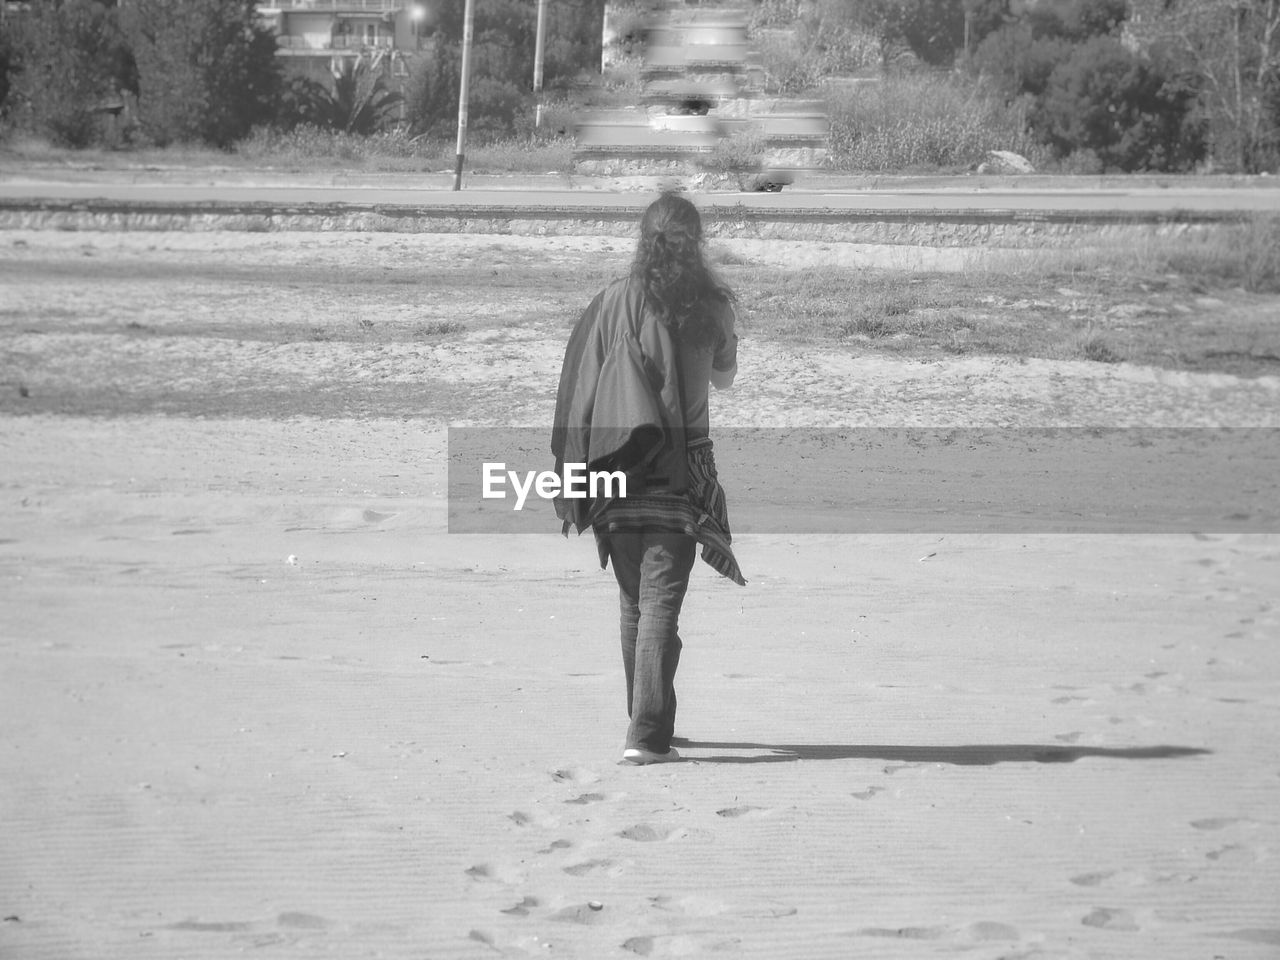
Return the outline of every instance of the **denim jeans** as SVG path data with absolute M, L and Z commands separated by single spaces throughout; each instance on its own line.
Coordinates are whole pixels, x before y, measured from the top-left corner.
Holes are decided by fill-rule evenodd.
M 625 747 L 664 753 L 670 749 L 676 711 L 674 679 L 683 645 L 678 634 L 678 619 L 696 554 L 697 539 L 682 533 L 648 531 L 609 534 L 609 557 L 620 589 L 620 634 L 627 689 L 627 705 L 630 721 Z

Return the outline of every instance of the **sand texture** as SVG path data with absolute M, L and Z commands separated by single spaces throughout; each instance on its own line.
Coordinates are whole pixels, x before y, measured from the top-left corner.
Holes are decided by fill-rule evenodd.
M 576 957 L 877 958 L 1268 958 L 1280 955 L 1280 536 L 1248 533 L 745 533 L 736 546 L 750 585 L 741 589 L 698 566 L 682 622 L 679 735 L 686 763 L 646 768 L 618 766 L 625 723 L 614 584 L 586 538 L 447 534 L 447 425 L 545 423 L 565 328 L 560 320 L 468 332 L 424 344 L 234 340 L 216 310 L 185 342 L 122 333 L 130 308 L 149 326 L 166 321 L 159 306 L 111 304 L 65 333 L 16 333 L 5 353 L 7 379 L 32 356 L 51 356 L 31 389 L 119 404 L 96 415 L 77 402 L 31 414 L 9 400 L 0 419 L 0 818 L 0 954 L 5 960 Z M 727 426 L 1056 426 L 1275 427 L 1280 420 L 1280 382 L 1097 364 L 856 356 L 744 338 L 739 389 L 714 399 L 713 422 Z M 306 401 L 335 387 L 411 397 L 418 376 L 430 389 L 389 412 Z M 249 393 L 274 380 L 282 405 L 247 414 L 230 394 L 238 370 Z M 5 309 L 36 311 L 43 294 L 10 275 Z M 273 323 L 312 323 L 276 308 Z M 212 233 L 175 244 L 225 243 Z M 116 370 L 115 394 L 95 371 Z

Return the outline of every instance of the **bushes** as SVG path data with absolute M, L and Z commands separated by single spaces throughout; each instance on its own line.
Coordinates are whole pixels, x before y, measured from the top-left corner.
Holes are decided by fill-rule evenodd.
M 452 172 L 456 146 L 450 138 L 411 137 L 404 129 L 394 129 L 363 136 L 303 124 L 289 131 L 266 127 L 259 128 L 235 146 L 236 153 L 253 164 L 302 170 L 331 167 L 356 167 L 372 171 L 389 172 L 431 171 Z M 467 149 L 467 168 L 475 172 L 518 172 L 539 173 L 570 170 L 572 161 L 572 142 L 565 138 L 550 138 L 537 142 L 507 140 Z
M 259 126 L 276 122 L 286 129 L 304 123 L 368 132 L 388 121 L 397 96 L 378 84 L 372 69 L 366 77 L 340 77 L 332 92 L 316 82 L 283 81 L 273 33 L 260 24 L 256 0 L 131 0 L 128 4 L 94 0 L 52 0 L 40 3 L 10 4 L 0 42 L 0 102 L 7 120 L 63 145 L 86 146 L 102 139 L 104 100 L 116 104 L 122 91 L 131 94 L 129 112 L 140 140 L 151 144 L 198 143 L 227 148 Z M 478 0 L 471 97 L 471 126 L 480 137 L 511 134 L 533 113 L 531 95 L 536 5 L 523 0 Z M 410 84 L 410 116 L 418 133 L 453 123 L 458 97 L 458 49 L 464 0 L 434 0 L 425 8 L 437 36 L 434 55 L 413 58 L 422 66 Z M 543 84 L 550 91 L 570 85 L 583 68 L 599 64 L 602 5 L 596 0 L 559 0 L 549 6 Z
M 1017 107 L 1007 108 L 1002 98 L 987 91 L 980 83 L 951 74 L 904 74 L 827 94 L 831 165 L 839 169 L 886 172 L 919 169 L 963 169 L 978 163 L 989 150 L 1013 150 L 1038 161 L 1041 153 L 1028 134 L 1023 112 Z
M 532 90 L 536 5 L 523 0 L 478 0 L 475 7 L 471 81 L 468 104 L 469 128 L 482 138 L 493 138 L 518 132 L 523 117 L 534 115 Z M 436 135 L 455 122 L 458 107 L 463 0 L 440 0 L 438 11 L 439 29 L 430 52 L 422 57 L 409 82 L 407 93 L 407 116 L 414 134 Z M 544 57 L 544 89 L 554 91 L 572 83 L 584 64 L 599 64 L 603 6 L 593 0 L 562 0 L 549 6 Z
M 8 115 L 24 128 L 43 135 L 61 146 L 84 147 L 103 138 L 103 114 L 99 106 L 123 93 L 138 92 L 137 72 L 114 8 L 92 0 L 69 0 L 61 4 L 34 4 L 20 15 L 11 13 L 5 23 L 6 32 L 0 43 L 7 50 L 5 83 L 12 85 L 5 100 Z
M 1023 20 L 1003 26 L 983 40 L 970 64 L 971 70 L 1001 91 L 1009 104 L 1021 106 L 1038 138 L 1075 171 L 1185 171 L 1201 161 L 1207 151 L 1205 130 L 1196 110 L 1197 88 L 1173 63 L 1153 54 L 1139 55 L 1122 44 L 1116 36 L 1125 9 L 1115 0 L 1077 0 L 1036 6 Z
M 1111 37 L 1098 37 L 1074 47 L 1069 56 L 1052 70 L 1034 122 L 1048 143 L 1062 156 L 1077 150 L 1090 150 L 1105 169 L 1176 171 L 1189 169 L 1202 159 L 1206 151 L 1203 129 L 1190 114 L 1195 91 L 1164 74 L 1157 65 L 1136 56 Z
M 345 60 L 330 89 L 311 79 L 294 77 L 287 82 L 276 117 L 276 125 L 286 130 L 302 125 L 368 136 L 385 127 L 403 98 L 400 93 L 390 90 L 381 71 L 370 67 L 361 55 L 353 59 Z
M 199 142 L 225 148 L 248 133 L 254 125 L 272 120 L 282 85 L 274 35 L 258 24 L 255 0 L 134 0 L 122 9 L 123 26 L 139 71 L 139 118 L 146 134 L 154 143 Z

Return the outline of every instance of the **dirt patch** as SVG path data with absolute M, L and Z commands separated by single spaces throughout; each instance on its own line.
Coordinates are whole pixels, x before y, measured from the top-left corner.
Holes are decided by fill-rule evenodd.
M 626 238 L 371 234 L 79 234 L 25 231 L 0 234 L 0 277 L 7 293 L 0 314 L 0 412 L 105 416 L 156 413 L 217 417 L 420 416 L 495 422 L 547 422 L 566 333 L 596 289 L 628 268 L 633 242 Z M 762 422 L 849 423 L 1222 424 L 1267 425 L 1276 420 L 1278 378 L 1268 374 L 1269 354 L 1280 351 L 1265 299 L 1230 291 L 1209 298 L 1172 279 L 1145 290 L 1085 277 L 1073 289 L 1032 278 L 991 290 L 972 252 L 862 245 L 716 240 L 711 253 L 741 297 L 743 376 L 721 417 Z

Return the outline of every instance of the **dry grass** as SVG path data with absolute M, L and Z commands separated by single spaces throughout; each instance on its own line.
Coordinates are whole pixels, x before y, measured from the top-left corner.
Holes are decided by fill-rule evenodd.
M 8 137 L 0 145 L 0 162 L 21 166 L 57 165 L 96 169 L 173 168 L 268 169 L 287 172 L 342 171 L 377 173 L 453 172 L 456 161 L 455 142 L 416 140 L 397 130 L 364 138 L 307 127 L 284 133 L 261 129 L 228 152 L 195 146 L 178 146 L 117 151 L 96 148 L 73 150 L 55 147 L 44 141 L 27 137 Z M 558 173 L 572 170 L 573 141 L 566 135 L 535 139 L 515 138 L 490 142 L 476 141 L 467 146 L 466 169 L 473 173 Z
M 604 283 L 627 270 L 631 245 L 604 238 L 536 242 L 529 238 L 436 238 L 407 235 L 258 235 L 206 243 L 185 236 L 46 233 L 9 234 L 0 272 L 7 299 L 0 309 L 0 412 L 195 412 L 200 415 L 341 414 L 370 410 L 411 414 L 428 402 L 452 417 L 471 417 L 474 395 L 455 385 L 456 360 L 521 374 L 525 386 L 499 377 L 483 389 L 492 404 L 537 403 L 547 386 L 530 372 L 550 366 L 583 307 Z M 814 346 L 857 354 L 931 359 L 950 356 L 1037 358 L 1106 364 L 1122 360 L 1165 368 L 1251 376 L 1280 373 L 1280 293 L 1249 292 L 1219 253 L 1265 229 L 1250 225 L 1240 235 L 1163 238 L 1121 249 L 991 253 L 954 272 L 824 265 L 798 268 L 768 254 L 719 256 L 716 264 L 737 293 L 749 348 L 769 352 L 770 345 Z
M 1272 238 L 1277 222 L 1261 220 L 1181 237 L 1089 249 L 1005 251 L 976 258 L 961 272 L 912 272 L 900 270 L 817 267 L 795 270 L 762 264 L 722 264 L 722 271 L 740 293 L 745 323 L 754 334 L 800 342 L 837 342 L 867 350 L 912 355 L 989 355 L 1114 363 L 1125 361 L 1176 369 L 1211 370 L 1247 375 L 1280 374 L 1280 280 Z
M 1119 271 L 1160 287 L 1175 276 L 1203 291 L 1211 288 L 1238 287 L 1252 293 L 1280 293 L 1280 216 L 1257 215 L 1240 223 L 1206 226 L 1172 235 L 1153 234 L 1140 241 L 1082 248 L 1009 251 L 989 260 L 987 267 L 1001 273 L 1035 276 L 1049 274 L 1073 278 L 1103 271 Z
M 1008 150 L 1021 153 L 1039 165 L 1045 150 L 1031 139 L 1021 109 L 1012 109 L 971 79 L 951 74 L 909 74 L 889 75 L 876 82 L 831 90 L 826 98 L 830 124 L 830 166 L 839 170 L 885 172 L 913 172 L 964 170 L 980 162 L 989 150 Z

